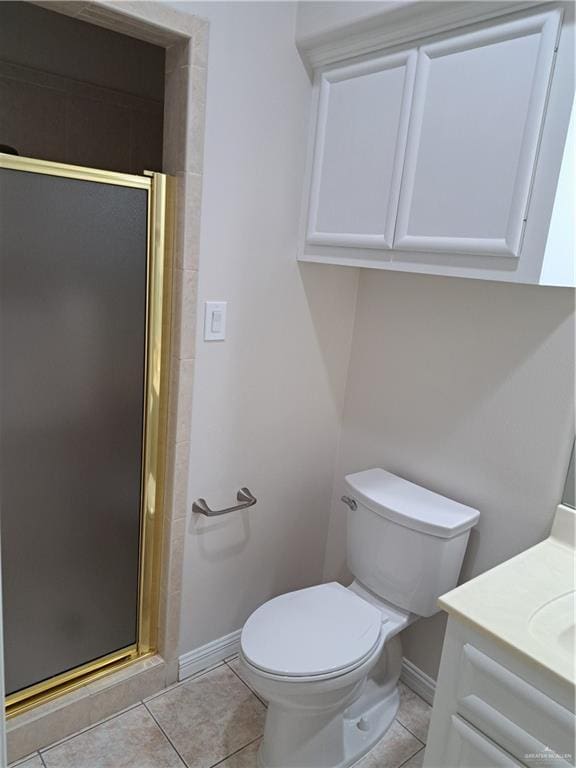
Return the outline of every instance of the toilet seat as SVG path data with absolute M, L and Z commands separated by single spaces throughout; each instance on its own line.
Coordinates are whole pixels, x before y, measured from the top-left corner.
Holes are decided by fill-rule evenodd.
M 361 664 L 379 644 L 383 619 L 381 611 L 340 584 L 329 583 L 285 594 L 271 600 L 255 611 L 245 624 L 241 638 L 242 655 L 249 664 L 266 673 L 293 679 L 341 675 Z

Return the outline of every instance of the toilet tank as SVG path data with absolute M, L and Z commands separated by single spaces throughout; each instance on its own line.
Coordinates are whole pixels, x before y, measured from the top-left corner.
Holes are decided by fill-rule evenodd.
M 409 612 L 425 617 L 438 613 L 437 598 L 456 586 L 471 529 L 479 519 L 479 511 L 426 489 L 379 468 L 348 475 L 345 479 L 349 508 L 347 514 L 347 557 L 348 567 L 358 581 L 380 597 Z

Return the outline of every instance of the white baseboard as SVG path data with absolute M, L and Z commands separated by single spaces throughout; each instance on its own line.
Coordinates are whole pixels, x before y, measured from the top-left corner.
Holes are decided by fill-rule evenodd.
M 234 655 L 239 652 L 241 630 L 238 630 L 182 655 L 178 658 L 178 679 L 181 681 L 216 664 L 224 659 Z
M 428 704 L 432 705 L 436 686 L 436 681 L 430 677 L 417 667 L 414 663 L 404 657 L 402 663 L 401 680 L 412 690 L 425 700 Z
M 232 656 L 239 652 L 241 630 L 238 630 L 180 656 L 178 660 L 178 677 L 180 681 L 211 667 L 227 658 Z M 436 682 L 409 660 L 403 657 L 402 663 L 401 680 L 428 703 L 432 706 L 435 690 Z

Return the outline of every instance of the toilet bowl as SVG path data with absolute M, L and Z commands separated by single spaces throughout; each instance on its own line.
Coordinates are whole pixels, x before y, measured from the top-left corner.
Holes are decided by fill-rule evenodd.
M 268 704 L 264 735 L 258 754 L 260 768 L 347 768 L 359 760 L 384 734 L 394 720 L 399 704 L 398 681 L 403 660 L 399 633 L 418 618 L 436 613 L 436 598 L 456 584 L 470 529 L 480 517 L 477 511 L 414 485 L 381 469 L 374 469 L 346 477 L 348 513 L 347 551 L 349 568 L 357 578 L 348 588 L 336 583 L 323 584 L 281 595 L 265 603 L 250 616 L 242 631 L 240 657 L 245 680 Z
M 259 754 L 259 765 L 269 768 L 332 768 L 352 765 L 379 740 L 394 719 L 398 708 L 397 680 L 400 674 L 401 654 L 391 640 L 415 618 L 377 605 L 376 595 L 372 604 L 362 597 L 362 587 L 354 584 L 348 589 L 334 582 L 282 595 L 266 603 L 251 616 L 243 631 L 240 656 L 244 675 L 249 684 L 268 704 L 265 733 Z

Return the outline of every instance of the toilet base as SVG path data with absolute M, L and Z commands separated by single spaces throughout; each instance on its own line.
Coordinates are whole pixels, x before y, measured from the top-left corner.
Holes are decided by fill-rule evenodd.
M 358 762 L 384 735 L 396 717 L 399 705 L 399 692 L 396 686 L 386 697 L 363 712 L 359 711 L 358 701 L 354 702 L 344 713 L 338 712 L 318 728 L 318 724 L 310 721 L 309 714 L 307 724 L 315 735 L 311 741 L 306 738 L 307 734 L 303 732 L 302 751 L 296 755 L 292 746 L 290 753 L 290 767 L 283 761 L 278 752 L 278 740 L 273 732 L 273 727 L 267 734 L 274 742 L 273 755 L 269 752 L 265 738 L 258 752 L 257 760 L 259 768 L 278 768 L 281 764 L 285 768 L 348 768 Z M 279 713 L 285 726 L 286 712 Z M 268 711 L 268 716 L 274 718 L 275 713 Z

